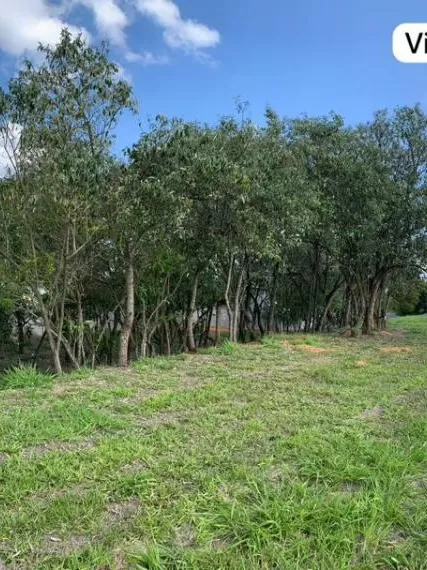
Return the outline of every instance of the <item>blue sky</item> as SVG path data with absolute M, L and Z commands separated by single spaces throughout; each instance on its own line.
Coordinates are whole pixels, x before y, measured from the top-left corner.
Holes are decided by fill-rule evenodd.
M 235 97 L 250 101 L 252 119 L 261 121 L 265 105 L 269 104 L 282 115 L 323 115 L 332 110 L 342 114 L 349 124 L 369 120 L 376 109 L 419 102 L 427 108 L 427 65 L 401 64 L 394 59 L 391 47 L 392 30 L 403 22 L 427 22 L 427 4 L 419 0 L 301 0 L 297 2 L 282 0 L 173 0 L 13 0 L 0 0 L 0 71 L 3 84 L 16 65 L 16 60 L 33 49 L 37 41 L 54 41 L 61 24 L 71 25 L 73 30 L 84 29 L 94 44 L 101 38 L 108 38 L 112 45 L 112 56 L 122 66 L 124 76 L 131 78 L 135 94 L 139 102 L 141 120 L 159 114 L 209 122 L 233 111 Z M 118 129 L 118 146 L 124 146 L 137 140 L 139 129 L 135 119 L 126 116 Z

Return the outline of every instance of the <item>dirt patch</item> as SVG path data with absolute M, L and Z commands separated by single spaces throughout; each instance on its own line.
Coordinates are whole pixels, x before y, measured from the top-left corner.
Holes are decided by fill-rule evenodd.
M 376 408 L 369 410 L 364 411 L 360 416 L 361 419 L 372 419 L 381 417 L 384 413 L 384 409 L 380 407 L 376 407 Z
M 175 543 L 177 547 L 186 549 L 190 548 L 194 548 L 197 544 L 197 535 L 196 531 L 194 527 L 191 523 L 185 523 L 185 524 L 175 529 Z
M 380 351 L 384 353 L 412 353 L 413 351 L 411 348 L 407 347 L 385 347 L 380 350 Z
M 126 560 L 126 554 L 122 551 L 120 549 L 116 549 L 114 552 L 114 562 L 112 568 L 115 570 L 124 570 L 129 568 L 129 565 Z M 104 568 L 100 567 L 100 568 L 96 570 L 111 570 L 111 566 L 105 566 Z
M 139 427 L 150 427 L 148 428 L 166 427 L 168 426 L 175 427 L 188 421 L 188 415 L 182 412 L 163 412 L 159 413 L 152 417 L 148 418 L 140 418 L 134 422 Z
M 426 479 L 422 479 L 420 480 L 415 480 L 411 482 L 411 486 L 416 489 L 424 492 L 427 491 L 427 481 Z
M 81 535 L 79 536 L 71 536 L 63 539 L 55 535 L 52 535 L 45 538 L 38 550 L 38 553 L 42 555 L 60 555 L 61 557 L 66 556 L 87 547 L 91 541 L 90 537 Z
M 49 442 L 39 445 L 26 448 L 21 451 L 21 456 L 27 458 L 31 458 L 35 456 L 40 456 L 50 452 L 58 451 L 65 452 L 71 451 L 76 452 L 87 450 L 93 448 L 97 443 L 94 438 L 84 440 L 75 442 Z
M 394 548 L 404 543 L 406 539 L 406 537 L 402 531 L 397 531 L 393 533 L 384 541 L 384 545 L 388 548 Z
M 326 353 L 330 351 L 330 349 L 326 349 L 321 347 L 317 347 L 309 345 L 296 345 L 297 350 L 301 350 L 307 352 L 315 354 L 322 354 Z
M 386 331 L 381 331 L 378 335 L 384 338 L 404 338 L 406 335 L 405 331 L 397 330 L 396 330 L 392 332 Z
M 136 515 L 140 507 L 140 501 L 137 499 L 130 499 L 126 501 L 110 503 L 107 509 L 106 521 L 108 525 L 120 523 L 128 520 Z
M 73 499 L 79 497 L 83 497 L 92 488 L 87 484 L 82 484 L 69 485 L 65 488 L 49 488 L 49 490 L 37 491 L 28 495 L 28 499 L 35 500 L 44 504 L 39 506 L 42 508 L 45 503 L 52 502 L 52 501 L 66 497 L 73 501 Z
M 138 473 L 142 471 L 146 471 L 149 466 L 147 463 L 141 460 L 138 460 L 133 462 L 122 467 L 121 471 L 124 473 L 129 474 L 134 474 Z
M 424 404 L 427 398 L 427 390 L 413 390 L 409 391 L 404 394 L 399 395 L 393 398 L 393 402 L 400 404 Z
M 364 360 L 359 360 L 355 362 L 355 366 L 359 368 L 368 366 L 368 361 Z
M 269 481 L 273 484 L 281 484 L 284 479 L 284 475 L 283 470 L 281 467 L 272 465 L 273 466 L 270 466 L 267 472 L 267 477 Z
M 214 550 L 225 550 L 231 547 L 232 545 L 231 541 L 228 541 L 224 539 L 213 539 L 211 543 L 211 548 Z
M 297 350 L 315 354 L 324 354 L 332 351 L 332 349 L 326 349 L 326 348 L 309 345 L 303 344 L 291 344 L 285 341 L 286 342 L 282 343 L 282 347 L 288 350 Z
M 70 382 L 63 381 L 55 383 L 52 389 L 53 394 L 59 396 L 70 393 L 84 391 L 100 389 L 105 389 L 111 387 L 111 383 L 106 380 L 102 378 L 98 378 L 94 376 L 91 376 L 87 378 L 83 378 L 79 380 L 74 380 Z

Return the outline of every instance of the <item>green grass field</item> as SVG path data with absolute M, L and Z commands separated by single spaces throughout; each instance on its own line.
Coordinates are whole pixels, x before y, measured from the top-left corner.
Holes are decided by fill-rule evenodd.
M 0 568 L 97 570 L 116 569 L 275 569 L 286 570 L 391 569 L 427 570 L 427 317 L 393 320 L 388 333 L 374 338 L 345 339 L 337 336 L 296 336 L 266 338 L 264 343 L 225 347 L 200 354 L 140 361 L 127 371 L 107 369 L 54 379 L 18 371 L 2 379 L 0 398 Z M 20 389 L 31 379 L 34 387 Z

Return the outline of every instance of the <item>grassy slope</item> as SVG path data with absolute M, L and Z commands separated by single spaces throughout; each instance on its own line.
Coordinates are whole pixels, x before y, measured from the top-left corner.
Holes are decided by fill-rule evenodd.
M 276 337 L 257 344 L 213 351 L 199 355 L 150 360 L 124 372 L 108 369 L 56 381 L 45 388 L 0 391 L 0 568 L 87 569 L 140 568 L 161 569 L 369 569 L 374 568 L 427 569 L 427 373 L 426 366 L 427 318 L 397 319 L 393 326 L 408 332 L 368 339 L 304 336 Z

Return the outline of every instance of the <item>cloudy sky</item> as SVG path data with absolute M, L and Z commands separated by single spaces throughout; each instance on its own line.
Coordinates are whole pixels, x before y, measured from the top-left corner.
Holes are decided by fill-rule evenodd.
M 394 60 L 391 48 L 392 31 L 399 23 L 427 21 L 427 6 L 423 0 L 262 0 L 89 0 L 0 0 L 0 84 L 5 84 L 23 56 L 31 54 L 39 42 L 55 43 L 64 24 L 74 31 L 82 31 L 93 44 L 105 38 L 110 42 L 112 56 L 132 83 L 139 102 L 141 119 L 160 113 L 211 122 L 233 110 L 235 96 L 250 101 L 252 117 L 260 120 L 265 105 L 270 104 L 284 115 L 325 114 L 332 110 L 342 114 L 351 123 L 369 119 L 375 109 L 419 102 L 427 106 L 427 65 L 403 65 Z M 138 137 L 138 125 L 128 116 L 121 123 L 118 135 L 119 146 L 130 144 Z

